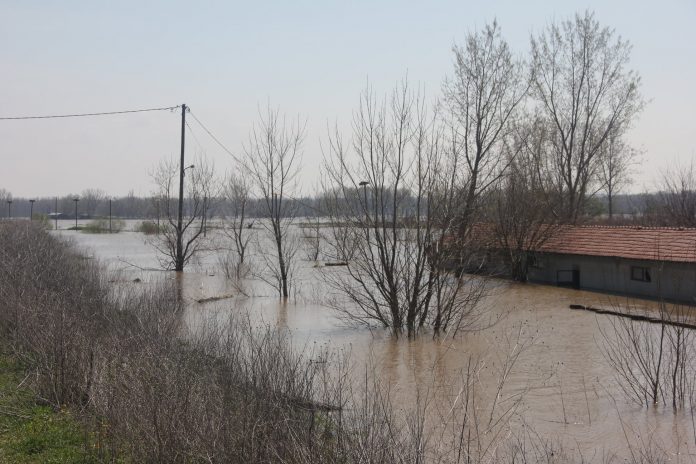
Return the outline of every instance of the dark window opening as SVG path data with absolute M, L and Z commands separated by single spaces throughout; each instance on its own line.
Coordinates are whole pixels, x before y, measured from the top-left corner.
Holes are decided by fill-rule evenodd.
M 576 289 L 580 288 L 580 270 L 557 270 L 556 275 L 557 285 L 560 286 L 571 287 Z
M 651 282 L 650 268 L 645 267 L 635 266 L 631 266 L 631 280 L 645 282 Z

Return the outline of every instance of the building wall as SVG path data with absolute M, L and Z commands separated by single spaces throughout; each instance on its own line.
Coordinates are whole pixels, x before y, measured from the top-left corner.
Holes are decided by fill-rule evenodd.
M 537 265 L 530 269 L 529 277 L 531 281 L 553 284 L 558 284 L 558 271 L 578 271 L 579 288 L 590 290 L 604 291 L 653 298 L 662 298 L 692 303 L 696 303 L 696 264 L 632 260 L 609 257 L 599 257 L 575 255 L 543 254 L 537 256 Z M 650 276 L 650 282 L 631 279 L 632 267 L 646 268 Z

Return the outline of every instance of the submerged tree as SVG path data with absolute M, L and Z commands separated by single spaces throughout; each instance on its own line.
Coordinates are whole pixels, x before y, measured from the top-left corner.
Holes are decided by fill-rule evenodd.
M 295 184 L 295 179 L 300 168 L 304 130 L 299 121 L 287 122 L 285 118 L 280 116 L 279 111 L 268 108 L 260 116 L 258 124 L 254 127 L 244 148 L 245 158 L 245 168 L 254 186 L 260 195 L 262 206 L 268 219 L 262 223 L 274 243 L 274 251 L 270 254 L 262 253 L 269 276 L 262 274 L 261 277 L 276 288 L 282 298 L 288 298 L 291 281 L 291 272 L 298 243 L 290 233 L 290 226 L 296 212 L 296 203 L 288 201 Z
M 531 119 L 519 126 L 515 139 L 506 148 L 507 155 L 510 160 L 510 167 L 492 190 L 491 194 L 487 197 L 491 230 L 496 246 L 502 253 L 510 274 L 513 279 L 523 282 L 527 281 L 529 269 L 535 254 L 557 230 L 559 222 L 559 204 L 558 193 L 546 167 L 546 155 L 547 135 L 543 124 L 537 119 Z
M 379 323 L 397 335 L 405 330 L 410 337 L 425 327 L 431 327 L 436 333 L 461 331 L 470 324 L 475 304 L 483 292 L 483 280 L 450 274 L 445 269 L 456 261 L 449 234 L 459 223 L 462 192 L 454 167 L 461 163 L 460 155 L 445 139 L 445 131 L 435 116 L 426 110 L 424 100 L 403 85 L 394 91 L 388 103 L 379 104 L 368 88 L 362 96 L 359 109 L 354 114 L 351 142 L 346 145 L 338 132 L 330 138 L 329 149 L 325 156 L 325 188 L 331 226 L 327 238 L 327 253 L 337 259 L 352 258 L 346 267 L 324 274 L 329 284 L 336 292 L 330 303 L 350 320 L 365 324 Z
M 574 20 L 550 25 L 546 31 L 531 40 L 532 52 L 531 74 L 532 78 L 532 94 L 549 128 L 552 145 L 552 166 L 561 182 L 565 220 L 576 222 L 583 211 L 587 198 L 600 188 L 598 177 L 603 151 L 611 135 L 622 136 L 644 104 L 639 91 L 640 79 L 636 72 L 628 69 L 631 46 L 616 35 L 613 30 L 601 26 L 592 13 L 587 12 L 583 15 L 576 15 Z
M 690 313 L 692 308 L 688 305 L 659 301 L 656 319 L 648 322 L 624 316 L 609 316 L 608 325 L 599 327 L 604 342 L 601 347 L 606 360 L 613 369 L 619 384 L 626 396 L 639 404 L 649 405 L 658 403 L 671 404 L 675 412 L 684 407 L 692 408 L 694 399 L 693 369 L 696 344 Z M 638 311 L 633 305 L 627 304 L 617 306 L 616 311 L 629 315 Z M 666 278 L 671 279 L 669 275 L 657 275 L 658 279 Z
M 235 255 L 234 270 L 235 277 L 240 278 L 245 261 L 247 251 L 251 238 L 251 222 L 249 222 L 249 211 L 248 211 L 250 200 L 251 184 L 243 175 L 237 174 L 230 174 L 227 179 L 223 189 L 223 194 L 228 203 L 229 209 L 229 213 L 223 225 L 223 233 L 233 242 Z
M 179 176 L 179 166 L 176 161 L 164 160 L 159 163 L 152 175 L 156 188 L 155 196 L 159 199 L 159 206 L 165 222 L 155 242 L 155 246 L 162 256 L 161 262 L 164 268 L 182 271 L 194 255 L 201 250 L 201 240 L 205 225 L 204 220 L 209 203 L 206 199 L 216 195 L 215 185 L 214 168 L 204 157 L 199 156 L 193 165 L 185 169 L 185 189 L 183 203 L 183 220 L 181 230 L 178 226 Z

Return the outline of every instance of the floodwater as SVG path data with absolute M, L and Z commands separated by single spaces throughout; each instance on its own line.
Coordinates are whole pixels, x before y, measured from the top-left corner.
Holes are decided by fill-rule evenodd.
M 690 411 L 672 411 L 671 406 L 646 407 L 630 402 L 617 383 L 613 371 L 603 356 L 601 329 L 609 329 L 609 316 L 568 309 L 570 304 L 610 307 L 626 303 L 626 298 L 569 289 L 492 279 L 489 294 L 481 304 L 481 312 L 495 324 L 482 330 L 437 341 L 427 334 L 414 340 L 403 338 L 396 340 L 383 330 L 349 326 L 336 313 L 320 304 L 323 295 L 320 272 L 341 272 L 335 269 L 314 267 L 315 263 L 307 260 L 300 248 L 294 298 L 282 304 L 273 289 L 254 279 L 245 283 L 242 294 L 225 277 L 220 267 L 221 252 L 209 252 L 188 267 L 182 278 L 185 299 L 189 302 L 186 319 L 193 326 L 212 317 L 247 311 L 252 320 L 288 328 L 299 346 L 323 345 L 337 351 L 348 351 L 354 368 L 362 369 L 369 360 L 401 400 L 413 404 L 416 392 L 428 391 L 444 402 L 450 401 L 458 379 L 472 357 L 480 360 L 485 368 L 496 373 L 508 352 L 518 346 L 525 346 L 505 384 L 504 397 L 523 396 L 517 420 L 529 425 L 545 439 L 563 443 L 566 450 L 579 450 L 590 459 L 615 452 L 626 455 L 627 443 L 657 443 L 680 463 L 696 456 L 696 436 Z M 55 233 L 72 240 L 89 255 L 122 272 L 125 280 L 141 279 L 144 283 L 159 278 L 173 278 L 173 273 L 158 271 L 159 263 L 151 238 L 136 232 L 96 235 L 60 230 Z M 640 310 L 653 311 L 656 303 L 631 299 L 631 304 Z M 494 392 L 497 375 L 481 376 L 485 389 Z M 212 302 L 198 302 L 209 297 L 229 297 Z

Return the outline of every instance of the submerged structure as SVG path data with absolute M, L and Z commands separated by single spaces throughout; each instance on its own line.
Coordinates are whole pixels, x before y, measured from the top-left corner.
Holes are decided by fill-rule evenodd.
M 565 226 L 560 228 L 537 250 L 532 253 L 529 274 L 529 281 L 566 286 L 583 289 L 678 301 L 696 304 L 696 229 L 680 228 L 607 226 Z

